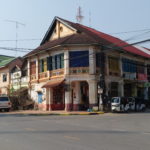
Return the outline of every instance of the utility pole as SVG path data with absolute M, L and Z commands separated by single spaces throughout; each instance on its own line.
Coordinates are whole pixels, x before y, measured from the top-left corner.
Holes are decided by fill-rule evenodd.
M 25 26 L 26 25 L 22 23 L 14 20 L 4 20 L 7 22 L 14 23 L 16 27 L 16 41 L 15 39 L 16 44 L 15 49 L 16 47 L 16 51 L 15 58 L 17 56 L 17 52 L 18 44 L 18 31 L 19 25 Z
M 98 86 L 99 100 L 99 110 L 103 111 L 105 109 L 104 106 L 104 98 L 103 100 L 106 91 L 105 87 L 106 89 L 105 84 L 105 62 L 106 64 L 105 60 L 105 56 L 104 52 L 100 52 L 98 57 L 100 61 L 99 60 L 100 72 L 99 81 L 100 79 Z

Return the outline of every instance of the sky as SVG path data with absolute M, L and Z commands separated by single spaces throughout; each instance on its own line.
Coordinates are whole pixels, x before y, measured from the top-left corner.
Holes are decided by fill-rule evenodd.
M 77 9 L 80 6 L 82 10 L 82 14 L 84 17 L 82 24 L 89 26 L 93 28 L 102 32 L 107 33 L 120 38 L 124 40 L 130 40 L 127 42 L 131 43 L 147 39 L 150 39 L 150 0 L 0 0 L 0 55 L 19 56 L 23 56 L 27 53 L 27 49 L 34 49 L 39 46 L 41 41 L 49 27 L 55 16 L 59 16 L 60 17 L 71 21 L 76 22 Z M 22 48 L 23 52 L 12 50 L 17 47 Z M 144 46 L 150 48 L 150 42 L 140 46 Z M 16 31 L 16 21 L 20 23 L 18 26 Z M 18 41 L 16 46 L 16 33 Z M 137 31 L 135 32 L 128 32 L 130 31 Z M 89 21 L 91 17 L 91 22 Z M 6 49 L 10 48 L 10 50 Z M 126 32 L 128 33 L 121 33 Z

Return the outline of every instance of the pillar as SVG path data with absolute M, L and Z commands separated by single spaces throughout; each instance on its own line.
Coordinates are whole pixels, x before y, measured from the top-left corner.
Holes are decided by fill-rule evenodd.
M 28 68 L 27 72 L 28 78 L 30 82 L 30 59 L 28 59 L 27 66 L 27 70 Z
M 77 81 L 75 83 L 75 87 L 73 89 L 73 109 L 74 111 L 78 111 L 80 109 L 81 97 L 80 83 L 81 82 Z
M 36 62 L 36 80 L 40 79 L 39 78 L 39 59 L 37 55 Z
M 71 90 L 69 89 L 68 88 L 65 92 L 65 111 L 71 111 L 72 110 L 72 106 L 71 95 Z
M 88 82 L 89 86 L 89 105 L 91 109 L 92 107 L 97 105 L 98 102 L 97 97 L 97 81 L 95 80 L 91 80 Z
M 64 55 L 64 74 L 67 75 L 69 74 L 69 51 L 67 50 L 65 50 Z
M 118 87 L 118 94 L 120 95 L 117 95 L 123 97 L 124 95 L 124 85 L 123 80 L 118 83 L 119 84 Z
M 91 75 L 96 74 L 96 58 L 95 51 L 92 46 L 91 48 L 90 46 L 89 51 L 89 74 L 93 74 Z

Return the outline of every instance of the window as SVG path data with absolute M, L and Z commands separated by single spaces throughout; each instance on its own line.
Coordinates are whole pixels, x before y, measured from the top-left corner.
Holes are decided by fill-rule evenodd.
M 30 62 L 30 74 L 32 75 L 36 74 L 36 61 L 32 61 L 34 62 Z
M 42 72 L 46 72 L 47 70 L 47 59 L 43 59 L 39 60 L 39 72 L 41 73 Z
M 137 66 L 135 61 L 123 58 L 122 61 L 122 66 L 123 72 L 126 72 L 135 73 L 137 69 Z
M 62 68 L 64 68 L 64 53 L 60 54 L 48 57 L 47 60 L 47 69 L 50 70 L 54 70 Z
M 119 60 L 115 58 L 109 57 L 108 61 L 109 59 L 109 71 L 112 72 L 119 72 L 120 71 L 119 64 Z
M 3 82 L 7 82 L 7 74 L 3 74 Z
M 89 65 L 89 51 L 74 51 L 69 53 L 69 57 L 70 59 L 69 58 L 70 63 L 70 67 L 88 67 Z
M 22 72 L 22 76 L 24 76 L 22 77 L 27 76 L 27 69 L 23 69 Z
M 60 32 L 63 32 L 63 27 L 60 27 Z
M 145 68 L 144 64 L 138 64 L 137 67 L 137 73 L 144 74 L 145 72 L 144 68 Z

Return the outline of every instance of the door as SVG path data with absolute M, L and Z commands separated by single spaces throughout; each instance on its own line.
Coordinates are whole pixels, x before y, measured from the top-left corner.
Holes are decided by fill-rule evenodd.
M 87 82 L 86 81 L 82 81 L 80 84 L 81 94 L 81 110 L 87 110 L 89 107 L 89 87 Z
M 38 92 L 38 103 L 42 103 L 42 99 L 43 93 L 42 92 Z

